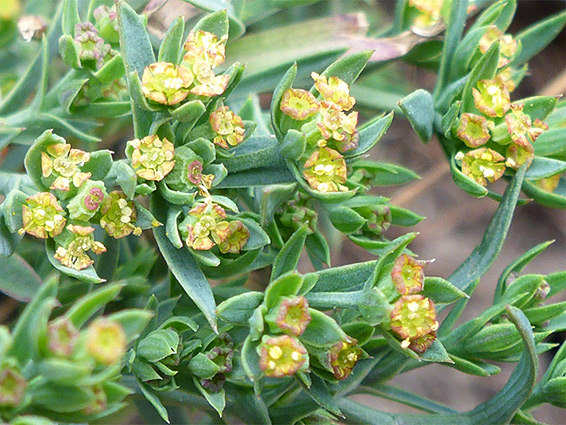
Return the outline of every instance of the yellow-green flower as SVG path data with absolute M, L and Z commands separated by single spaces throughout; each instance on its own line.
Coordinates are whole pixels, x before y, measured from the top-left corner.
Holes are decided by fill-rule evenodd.
M 494 80 L 480 80 L 477 84 L 477 88 L 473 88 L 472 92 L 476 108 L 489 117 L 502 117 L 506 114 L 510 107 L 510 95 L 505 85 Z
M 158 103 L 166 105 L 174 105 L 179 103 L 185 99 L 189 93 L 189 88 L 193 82 L 194 77 L 191 71 L 185 67 L 166 62 L 158 62 L 149 65 L 144 70 L 142 78 L 142 92 L 148 98 Z
M 315 82 L 315 87 L 322 96 L 325 101 L 331 102 L 338 106 L 342 110 L 348 111 L 355 105 L 355 98 L 350 95 L 349 91 L 350 89 L 347 83 L 337 77 L 333 76 L 329 77 L 319 75 L 314 71 L 311 76 Z
M 203 61 L 211 65 L 212 70 L 213 69 L 223 63 L 225 59 L 225 44 L 228 37 L 224 36 L 219 39 L 215 34 L 200 30 L 195 31 L 197 32 L 191 31 L 189 34 L 184 44 L 184 48 L 186 51 L 182 61 L 191 64 L 201 61 Z
M 126 334 L 122 326 L 116 322 L 103 318 L 99 318 L 90 324 L 87 331 L 86 345 L 88 354 L 92 356 L 98 363 L 105 365 L 111 365 L 117 363 L 122 358 L 126 351 Z
M 431 26 L 435 24 L 439 21 L 443 2 L 443 0 L 409 0 L 409 5 L 413 7 L 419 11 L 420 15 L 416 17 L 413 23 L 419 27 L 426 27 Z
M 267 377 L 272 377 L 279 378 L 292 375 L 307 365 L 308 355 L 305 347 L 301 344 L 297 338 L 289 335 L 284 335 L 275 337 L 264 336 L 260 348 L 260 367 Z
M 71 183 L 74 187 L 78 188 L 87 180 L 91 177 L 91 172 L 81 172 L 80 167 L 90 160 L 90 154 L 78 149 L 72 149 L 70 144 L 64 143 L 55 143 L 46 147 L 45 151 L 41 152 L 41 165 L 43 178 L 55 178 L 50 187 L 53 190 L 69 191 L 71 188 Z
M 23 228 L 19 230 L 19 234 L 27 233 L 36 237 L 43 239 L 50 237 L 54 237 L 58 235 L 63 231 L 66 221 L 64 217 L 65 213 L 53 194 L 46 192 L 42 192 L 27 198 L 26 203 L 22 207 L 22 214 Z
M 514 142 L 510 144 L 507 148 L 506 153 L 506 158 L 505 165 L 510 168 L 517 170 L 525 163 L 531 163 L 534 158 L 534 148 L 531 143 L 525 140 L 519 140 L 518 142 Z
M 132 233 L 138 237 L 141 233 L 141 229 L 134 225 L 137 217 L 136 210 L 134 203 L 126 200 L 126 195 L 120 191 L 112 191 L 105 199 L 102 205 L 101 210 L 102 217 L 100 219 L 100 226 L 112 237 L 118 239 L 129 235 Z
M 287 89 L 283 95 L 280 104 L 280 108 L 282 112 L 292 118 L 292 119 L 302 121 L 314 116 L 320 110 L 320 105 L 314 95 L 308 91 L 301 89 Z
M 347 378 L 351 373 L 353 368 L 361 357 L 362 352 L 361 348 L 357 345 L 357 340 L 349 337 L 346 341 L 341 341 L 335 344 L 330 348 L 329 353 L 330 366 L 332 367 L 334 377 L 340 380 Z
M 195 62 L 192 66 L 192 72 L 194 73 L 196 81 L 194 86 L 190 91 L 190 93 L 200 96 L 211 97 L 221 95 L 226 90 L 230 77 L 229 75 L 216 75 L 210 63 L 203 60 Z
M 501 178 L 505 170 L 505 158 L 500 154 L 492 149 L 484 148 L 480 148 L 464 154 L 460 152 L 455 158 L 462 161 L 461 169 L 463 173 L 482 186 L 486 186 L 488 180 L 491 184 Z
M 19 372 L 13 368 L 4 365 L 0 373 L 0 407 L 16 407 L 22 403 L 27 386 L 27 382 Z
M 438 328 L 438 323 L 436 319 L 436 311 L 434 305 L 431 300 L 421 295 L 408 295 L 401 296 L 390 313 L 391 329 L 400 336 L 403 341 L 402 346 L 407 349 L 413 340 L 414 341 L 428 334 L 435 332 Z
M 135 139 L 128 142 L 128 145 L 133 148 L 131 155 L 132 165 L 138 176 L 147 180 L 158 181 L 162 180 L 165 176 L 171 172 L 175 164 L 174 157 L 175 152 L 174 145 L 165 138 L 162 140 L 156 135 L 148 136 L 141 139 Z
M 215 144 L 227 149 L 232 146 L 236 146 L 244 141 L 245 134 L 245 130 L 242 118 L 229 109 L 226 105 L 211 113 L 209 119 L 212 129 L 216 133 L 216 137 L 212 140 Z
M 69 319 L 63 317 L 48 324 L 47 333 L 47 347 L 50 352 L 61 357 L 69 357 L 73 354 L 79 335 L 79 333 L 77 329 Z
M 305 163 L 303 174 L 311 188 L 323 192 L 329 192 L 348 191 L 347 187 L 342 184 L 346 182 L 347 174 L 347 169 L 345 161 L 340 153 L 332 149 L 326 147 L 322 147 L 314 152 Z
M 493 123 L 483 116 L 470 113 L 463 113 L 460 119 L 457 134 L 458 138 L 464 142 L 468 147 L 475 148 L 487 143 L 490 139 L 489 123 Z
M 188 246 L 196 250 L 209 250 L 216 244 L 221 244 L 228 238 L 230 224 L 225 220 L 227 216 L 225 211 L 220 205 L 210 202 L 196 204 L 190 211 L 187 219 L 188 223 L 186 228 L 188 233 L 186 242 Z
M 221 253 L 231 253 L 236 254 L 240 252 L 245 245 L 246 245 L 250 235 L 248 228 L 239 220 L 236 220 L 229 223 L 228 232 L 227 236 L 224 241 L 219 244 L 218 247 Z
M 500 54 L 498 66 L 500 68 L 508 64 L 517 50 L 517 41 L 513 39 L 512 35 L 505 34 L 495 25 L 489 27 L 480 41 L 479 44 L 480 51 L 485 54 L 489 49 L 493 43 L 498 42 L 500 43 Z
M 393 268 L 391 272 L 391 277 L 396 289 L 401 295 L 405 295 L 417 293 L 423 290 L 424 284 L 424 262 L 418 261 L 406 254 L 402 254 L 395 260 Z
M 272 331 L 281 331 L 296 336 L 302 335 L 311 320 L 308 303 L 304 296 L 298 296 L 294 297 L 285 297 L 281 298 L 276 306 L 266 315 L 265 319 L 270 325 Z
M 354 149 L 358 146 L 358 140 L 359 136 L 356 128 L 358 120 L 358 112 L 353 112 L 348 115 L 345 114 L 337 104 L 327 101 L 323 101 L 321 111 L 321 121 L 317 123 L 319 129 L 323 138 L 327 141 L 333 139 L 336 143 L 337 149 L 341 152 L 345 152 Z
M 68 225 L 67 229 L 72 235 L 68 239 L 63 246 L 59 246 L 56 251 L 54 257 L 56 259 L 65 266 L 77 270 L 85 269 L 95 262 L 88 256 L 87 252 L 91 251 L 97 255 L 104 253 L 106 249 L 102 243 L 95 241 L 93 234 L 95 228 L 76 225 Z

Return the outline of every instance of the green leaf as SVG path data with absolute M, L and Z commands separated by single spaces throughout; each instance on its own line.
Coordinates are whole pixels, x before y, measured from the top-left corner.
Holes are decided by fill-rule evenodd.
M 229 298 L 217 306 L 216 311 L 217 316 L 222 320 L 228 323 L 247 325 L 247 324 L 255 309 L 260 305 L 263 300 L 263 293 L 260 292 L 250 291 Z
M 413 171 L 398 165 L 394 164 L 364 160 L 358 160 L 352 166 L 353 170 L 366 170 L 369 172 L 369 176 L 372 186 L 386 186 L 404 184 L 416 179 L 420 179 L 420 177 Z
M 539 137 L 538 137 L 534 146 L 536 156 L 542 156 L 559 155 L 564 158 L 566 155 L 566 145 L 564 142 L 564 133 L 562 128 L 552 128 L 542 133 Z
M 185 103 L 181 106 L 175 109 L 171 109 L 170 112 L 171 116 L 180 122 L 185 123 L 195 123 L 203 115 L 206 110 L 206 108 L 203 102 L 199 100 L 194 100 Z
M 373 273 L 376 265 L 376 260 L 326 269 L 310 274 L 305 275 L 305 280 L 312 274 L 318 275 L 318 279 L 311 291 L 312 293 L 319 292 L 335 292 L 360 290 Z
M 500 368 L 494 365 L 477 360 L 469 360 L 458 357 L 454 354 L 450 354 L 450 358 L 454 364 L 449 364 L 448 366 L 467 374 L 485 377 L 490 376 L 494 376 L 500 372 Z
M 347 336 L 334 319 L 317 310 L 309 308 L 309 312 L 311 316 L 311 320 L 300 338 L 301 342 L 302 342 L 313 347 L 329 349 L 335 343 L 346 340 Z
M 469 75 L 463 90 L 462 106 L 461 110 L 464 112 L 476 112 L 472 89 L 476 87 L 478 81 L 485 79 L 492 79 L 496 74 L 499 61 L 500 52 L 499 43 L 494 43 L 490 48 L 480 59 L 471 71 Z
M 165 422 L 170 423 L 168 413 L 165 407 L 151 388 L 147 385 L 140 381 L 138 381 L 138 385 L 142 393 L 147 400 L 156 410 L 159 415 Z
M 305 226 L 302 226 L 293 233 L 293 234 L 285 244 L 277 256 L 274 262 L 270 280 L 273 281 L 284 274 L 291 271 L 295 271 L 305 244 L 307 234 L 307 230 Z
M 61 413 L 69 413 L 82 410 L 91 404 L 95 399 L 94 393 L 89 389 L 79 387 L 75 385 L 62 385 L 48 382 L 44 379 L 37 380 L 28 388 L 29 394 L 39 406 L 54 412 Z
M 317 230 L 313 233 L 307 236 L 305 246 L 310 257 L 314 256 L 318 260 L 327 265 L 330 265 L 331 261 L 331 255 L 329 246 L 324 236 L 321 232 Z
M 513 62 L 514 66 L 523 64 L 529 61 L 534 56 L 548 45 L 560 32 L 563 28 L 566 22 L 566 12 L 561 12 L 535 24 L 522 31 L 514 37 L 521 45 L 521 51 L 519 55 Z
M 250 251 L 262 248 L 267 245 L 271 242 L 269 237 L 265 231 L 259 226 L 255 220 L 247 218 L 243 218 L 239 217 L 239 219 L 248 229 L 250 233 L 249 238 L 246 244 L 242 250 L 245 251 Z
M 566 207 L 566 195 L 555 192 L 551 193 L 540 188 L 531 181 L 529 180 L 524 180 L 522 189 L 524 193 L 535 200 L 538 203 L 547 207 L 565 209 Z
M 293 183 L 294 184 L 285 184 L 264 186 L 259 189 L 256 189 L 256 193 L 260 190 L 259 200 L 260 198 L 260 204 L 259 206 L 261 219 L 260 221 L 262 226 L 267 226 L 273 219 L 274 214 L 281 205 L 292 197 L 297 189 L 297 185 Z
M 77 0 L 64 0 L 63 3 L 62 26 L 63 33 L 66 35 L 74 36 L 75 28 L 76 24 L 80 23 L 81 21 L 78 10 Z
M 86 363 L 73 362 L 65 359 L 51 358 L 47 358 L 38 363 L 38 373 L 46 380 L 54 383 L 71 385 L 86 377 L 92 373 L 92 366 L 90 366 Z
M 208 402 L 217 412 L 220 417 L 222 417 L 222 414 L 226 406 L 226 397 L 224 387 L 220 391 L 214 392 L 202 386 L 200 382 L 193 376 L 193 382 L 196 387 L 199 391 L 205 398 Z
M 229 23 L 227 10 L 225 8 L 206 15 L 193 27 L 193 31 L 202 30 L 211 33 L 215 35 L 220 39 L 224 36 L 228 36 L 229 28 Z M 191 0 L 190 2 L 198 5 L 199 1 L 197 0 Z
M 422 294 L 430 298 L 434 302 L 440 304 L 450 304 L 455 302 L 461 298 L 470 298 L 467 294 L 459 289 L 447 280 L 439 277 L 425 277 L 425 282 Z
M 180 214 L 184 211 L 181 207 L 174 205 L 169 207 L 167 214 L 167 218 L 165 227 L 166 235 L 171 243 L 175 248 L 180 249 L 183 247 L 183 242 L 180 235 L 178 227 L 178 221 Z
M 78 328 L 85 324 L 93 315 L 107 304 L 116 298 L 124 286 L 123 284 L 110 284 L 90 293 L 76 301 L 73 305 L 67 312 L 65 316 Z
M 288 273 L 272 281 L 265 290 L 264 300 L 263 304 L 269 309 L 277 305 L 281 297 L 293 296 L 297 294 L 303 283 L 303 277 L 295 273 Z
M 69 67 L 73 69 L 78 69 L 82 68 L 76 47 L 74 43 L 74 39 L 69 35 L 63 35 L 59 40 L 59 53 L 65 64 Z
M 165 227 L 154 228 L 154 235 L 159 248 L 171 271 L 187 294 L 192 299 L 208 321 L 214 330 L 216 329 L 215 304 L 214 298 L 209 283 L 191 254 L 188 250 L 175 248 L 168 239 Z M 166 222 L 166 207 L 163 200 L 158 194 L 152 195 L 151 210 L 159 221 Z
M 260 168 L 256 168 L 236 173 L 229 173 L 227 177 L 216 187 L 218 188 L 245 188 L 270 185 L 276 184 L 295 183 L 296 181 L 295 177 L 287 167 L 264 167 Z
M 535 156 L 531 165 L 525 174 L 525 178 L 535 180 L 544 178 L 552 176 L 566 171 L 566 162 L 554 159 Z
M 370 150 L 384 135 L 390 126 L 393 120 L 394 113 L 392 112 L 372 122 L 371 122 L 364 126 L 359 132 L 359 136 L 358 147 L 355 149 L 346 153 L 344 158 L 351 158 L 359 156 Z
M 4 222 L 3 216 L 1 207 L 0 210 L 0 261 L 2 261 L 3 257 L 7 257 L 12 256 L 16 248 L 22 237 L 16 233 L 12 233 L 7 227 Z
M 400 403 L 430 413 L 453 413 L 455 410 L 438 403 L 434 401 L 405 390 L 386 384 L 378 384 L 371 387 L 363 386 L 358 387 L 359 391 L 365 393 Z
M 163 359 L 169 356 L 177 353 L 179 342 L 179 335 L 176 331 L 169 329 L 159 329 L 150 333 L 137 344 L 136 354 L 144 358 L 148 361 L 154 363 Z
M 180 62 L 180 56 L 185 26 L 184 17 L 179 15 L 171 24 L 161 43 L 158 56 L 158 62 L 167 62 L 177 64 Z
M 329 218 L 333 226 L 338 230 L 343 233 L 351 233 L 355 232 L 361 228 L 367 221 L 358 213 L 352 209 L 344 206 L 339 206 L 330 211 Z
M 303 382 L 299 380 L 305 392 L 320 406 L 335 415 L 343 418 L 342 412 L 340 410 L 336 405 L 334 398 L 324 380 L 318 376 L 314 374 L 309 374 L 312 382 L 309 388 Z
M 510 226 L 514 211 L 518 198 L 525 171 L 525 167 L 521 167 L 507 188 L 500 204 L 489 224 L 483 237 L 481 242 L 458 268 L 448 279 L 457 287 L 462 290 L 466 290 L 474 281 L 482 276 L 492 265 L 501 249 Z
M 282 142 L 280 152 L 282 156 L 289 160 L 298 161 L 304 153 L 306 148 L 306 139 L 305 134 L 299 131 L 293 129 L 289 129 L 286 133 Z
M 420 355 L 420 359 L 424 361 L 430 362 L 443 363 L 453 363 L 449 355 L 444 347 L 438 338 L 424 353 Z
M 153 316 L 153 313 L 145 310 L 137 309 L 125 309 L 107 316 L 107 319 L 116 322 L 122 326 L 126 334 L 127 343 L 130 343 L 136 340 L 146 327 Z
M 103 180 L 111 170 L 113 162 L 112 155 L 112 151 L 108 150 L 101 150 L 90 153 L 90 160 L 81 167 L 82 172 L 91 172 L 91 180 Z
M 137 177 L 134 171 L 131 166 L 127 164 L 125 160 L 114 161 L 110 171 L 106 177 L 106 180 L 110 180 L 119 186 L 126 195 L 127 199 L 134 199 L 135 193 L 137 182 Z M 114 187 L 114 184 L 109 185 Z
M 544 120 L 553 112 L 557 104 L 558 100 L 557 96 L 536 96 L 532 97 L 519 100 L 514 103 L 523 104 L 523 112 L 528 115 L 534 121 L 535 119 Z
M 328 77 L 338 77 L 350 86 L 352 86 L 366 66 L 370 58 L 374 52 L 372 51 L 364 51 L 345 56 L 336 61 L 329 66 L 325 70 L 321 75 Z M 319 95 L 314 84 L 311 89 L 311 91 L 315 96 Z
M 120 54 L 118 54 L 107 62 L 98 70 L 93 74 L 95 78 L 105 83 L 111 83 L 115 80 L 124 76 L 125 74 L 125 67 L 124 62 Z
M 47 257 L 52 266 L 64 274 L 87 283 L 100 283 L 105 281 L 105 279 L 100 278 L 92 265 L 82 270 L 78 270 L 64 266 L 61 262 L 54 257 L 56 248 L 55 241 L 51 239 L 47 239 L 45 243 Z
M 280 80 L 273 93 L 270 110 L 271 110 L 271 121 L 277 137 L 280 141 L 284 135 L 281 133 L 280 126 L 282 115 L 280 108 L 280 104 L 284 93 L 287 89 L 291 88 L 297 73 L 297 63 L 290 67 Z
M 391 213 L 392 219 L 391 224 L 399 226 L 403 226 L 408 227 L 414 226 L 426 218 L 422 216 L 407 209 L 390 205 L 389 208 Z
M 259 137 L 252 137 L 229 151 L 234 155 L 221 160 L 227 169 L 229 173 L 234 173 L 261 167 L 280 167 L 284 165 L 284 161 L 280 153 L 280 146 L 274 137 L 257 136 Z
M 0 277 L 0 291 L 13 299 L 24 302 L 28 302 L 39 289 L 42 283 L 41 279 L 30 265 L 22 258 L 18 254 L 14 254 L 7 258 L 0 257 L 0 269 L 2 273 Z
M 432 95 L 425 90 L 419 89 L 402 99 L 399 103 L 399 105 L 404 114 L 409 121 L 414 131 L 425 144 L 431 139 L 433 132 L 433 126 L 435 113 Z

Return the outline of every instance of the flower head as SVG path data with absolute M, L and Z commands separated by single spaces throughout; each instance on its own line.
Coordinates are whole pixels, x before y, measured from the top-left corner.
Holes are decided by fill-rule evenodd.
M 100 222 L 101 227 L 112 237 L 118 239 L 132 234 L 137 235 L 141 235 L 141 229 L 134 225 L 137 217 L 136 210 L 134 203 L 126 200 L 126 195 L 120 191 L 112 191 L 105 199 L 100 210 L 102 215 Z
M 303 368 L 308 359 L 307 351 L 297 338 L 289 335 L 284 335 L 277 337 L 264 336 L 260 349 L 260 367 L 264 372 L 266 376 L 279 378 L 292 375 Z
M 27 198 L 26 203 L 22 207 L 22 214 L 23 228 L 18 232 L 21 234 L 26 233 L 42 239 L 59 235 L 63 231 L 66 221 L 63 209 L 53 194 L 46 192 L 42 192 Z
M 158 181 L 162 180 L 173 168 L 175 164 L 174 157 L 174 145 L 165 138 L 162 140 L 156 135 L 148 136 L 141 139 L 135 139 L 128 142 L 128 145 L 134 149 L 131 155 L 132 165 L 138 176 L 147 180 Z
M 55 143 L 46 147 L 45 151 L 41 152 L 41 165 L 43 178 L 53 180 L 51 184 L 50 189 L 54 190 L 71 191 L 71 184 L 77 189 L 87 180 L 91 177 L 91 172 L 81 172 L 80 167 L 90 160 L 90 154 L 78 149 L 72 149 L 70 144 L 64 143 Z
M 93 235 L 94 227 L 85 227 L 77 225 L 68 225 L 67 230 L 72 234 L 65 242 L 63 246 L 59 246 L 56 251 L 54 257 L 62 264 L 67 267 L 79 270 L 85 269 L 95 262 L 88 256 L 87 252 L 92 251 L 98 255 L 107 251 L 102 243 L 95 241 Z
M 104 55 L 104 40 L 98 35 L 98 31 L 92 23 L 88 22 L 76 24 L 74 42 L 80 61 L 94 61 L 98 62 Z
M 390 313 L 391 329 L 402 338 L 404 347 L 409 347 L 410 343 L 426 335 L 436 331 L 438 328 L 438 323 L 436 319 L 436 313 L 434 305 L 431 300 L 421 295 L 406 295 L 400 297 L 394 305 L 393 309 Z
M 308 91 L 301 89 L 289 89 L 284 92 L 281 100 L 280 107 L 281 111 L 293 119 L 301 121 L 309 118 L 315 115 L 319 111 L 320 105 L 314 95 Z
M 325 101 L 331 102 L 340 107 L 341 110 L 349 110 L 355 105 L 355 99 L 349 94 L 349 85 L 337 77 L 333 76 L 329 78 L 325 77 L 313 72 L 311 75 L 315 82 L 315 87 L 322 96 Z
M 477 88 L 473 88 L 472 92 L 476 108 L 487 116 L 494 117 L 503 117 L 510 107 L 510 95 L 505 85 L 495 80 L 480 80 L 477 84 Z
M 111 365 L 117 363 L 126 352 L 126 334 L 122 326 L 118 323 L 105 318 L 99 318 L 90 324 L 87 331 L 87 340 L 86 344 L 88 353 L 99 363 L 105 365 Z
M 217 145 L 227 149 L 232 146 L 236 146 L 244 141 L 245 133 L 244 125 L 241 117 L 236 114 L 226 106 L 224 106 L 211 113 L 209 119 L 212 129 L 216 133 L 216 137 L 212 141 Z
M 424 278 L 423 263 L 425 262 L 418 261 L 406 254 L 402 254 L 395 260 L 393 268 L 391 272 L 391 277 L 396 289 L 401 295 L 405 295 L 417 293 L 423 290 L 424 284 Z
M 98 211 L 104 199 L 107 195 L 105 188 L 104 183 L 100 181 L 87 180 L 81 187 L 76 195 L 72 198 L 67 207 L 71 219 L 82 221 L 89 221 Z
M 148 98 L 158 103 L 166 105 L 174 105 L 179 103 L 185 99 L 189 92 L 189 88 L 193 82 L 194 78 L 190 70 L 185 67 L 166 62 L 158 62 L 149 65 L 144 70 L 142 78 L 142 92 Z
M 533 125 L 530 117 L 523 112 L 524 104 L 511 104 L 510 109 L 512 111 L 505 115 L 505 121 L 509 135 L 514 142 L 521 145 L 528 143 L 534 143 L 539 136 L 543 133 L 545 124 L 539 120 Z
M 361 357 L 362 352 L 361 348 L 357 345 L 357 341 L 355 339 L 348 337 L 347 340 L 338 342 L 331 347 L 329 353 L 330 367 L 331 365 L 335 378 L 341 380 L 347 378 L 351 373 L 353 368 Z
M 225 220 L 227 216 L 225 210 L 217 204 L 210 202 L 196 204 L 190 211 L 187 219 L 188 223 L 186 227 L 188 234 L 186 242 L 188 246 L 196 250 L 209 250 L 216 244 L 222 244 L 228 237 L 230 230 L 229 222 Z
M 219 244 L 218 246 L 221 253 L 232 253 L 234 254 L 239 253 L 246 244 L 249 238 L 250 234 L 248 229 L 240 220 L 236 220 L 229 223 L 228 233 L 224 241 Z
M 489 27 L 480 41 L 479 44 L 480 51 L 485 54 L 489 49 L 493 43 L 498 42 L 500 43 L 500 55 L 498 67 L 502 67 L 509 64 L 510 60 L 517 51 L 517 42 L 511 35 L 503 33 L 496 25 Z
M 492 183 L 501 178 L 505 171 L 504 157 L 494 150 L 486 148 L 480 148 L 464 154 L 459 154 L 455 157 L 462 160 L 461 168 L 463 173 L 482 186 L 486 186 L 487 182 L 488 181 Z
M 358 112 L 353 112 L 348 115 L 345 114 L 337 104 L 327 101 L 323 101 L 321 111 L 321 121 L 316 124 L 323 138 L 330 143 L 331 140 L 335 141 L 336 148 L 341 152 L 346 152 L 356 148 L 358 145 L 358 140 L 359 136 L 356 128 L 358 120 Z
M 528 163 L 530 164 L 534 158 L 534 148 L 531 143 L 525 140 L 520 140 L 520 141 L 512 143 L 507 147 L 506 153 L 506 157 L 505 165 L 510 168 L 518 170 L 522 164 Z
M 182 61 L 193 64 L 199 61 L 203 61 L 211 65 L 212 70 L 213 69 L 223 63 L 225 59 L 225 46 L 228 36 L 224 36 L 219 39 L 216 35 L 202 30 L 197 30 L 196 32 L 192 31 L 189 34 L 184 45 L 186 52 Z
M 4 366 L 0 372 L 0 407 L 17 407 L 23 400 L 27 384 L 27 383 L 23 376 L 15 369 Z
M 107 403 L 107 396 L 102 385 L 98 383 L 90 388 L 94 396 L 94 398 L 90 404 L 83 409 L 82 413 L 86 415 L 92 415 L 97 414 L 102 412 L 106 409 Z
M 311 318 L 308 307 L 308 302 L 304 296 L 297 296 L 295 297 L 283 297 L 268 315 L 266 318 L 267 321 L 269 316 L 273 316 L 269 320 L 279 330 L 292 335 L 298 336 L 302 335 L 311 320 Z
M 309 198 L 303 197 L 298 192 L 297 198 L 289 200 L 279 211 L 280 215 L 279 219 L 284 226 L 297 230 L 299 228 L 306 225 L 309 233 L 314 233 L 317 229 L 318 215 L 309 201 Z
M 332 149 L 326 147 L 322 147 L 314 152 L 312 154 L 305 163 L 303 174 L 311 188 L 323 192 L 329 192 L 348 191 L 347 187 L 342 184 L 346 182 L 347 174 L 347 169 L 345 161 L 340 153 Z
M 192 71 L 196 77 L 195 86 L 190 91 L 190 93 L 200 96 L 211 97 L 221 95 L 226 89 L 229 82 L 230 76 L 226 74 L 222 75 L 216 75 L 211 64 L 203 60 L 195 62 L 192 66 Z
M 458 138 L 464 142 L 468 147 L 475 148 L 485 144 L 489 141 L 490 137 L 489 127 L 488 125 L 490 122 L 483 116 L 470 113 L 463 113 L 460 119 L 457 134 Z
M 61 357 L 69 357 L 73 354 L 79 335 L 79 333 L 77 329 L 69 319 L 65 318 L 61 318 L 49 323 L 47 330 L 47 347 L 50 352 Z

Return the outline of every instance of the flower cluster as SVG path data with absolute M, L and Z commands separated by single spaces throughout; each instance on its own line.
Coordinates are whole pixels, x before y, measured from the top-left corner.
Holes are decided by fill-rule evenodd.
M 199 30 L 195 32 L 190 32 L 184 46 L 185 52 L 181 64 L 175 64 L 167 62 L 159 62 L 151 64 L 145 68 L 142 77 L 142 92 L 149 99 L 157 103 L 165 105 L 177 105 L 186 99 L 190 95 L 209 97 L 217 96 L 223 93 L 229 83 L 229 75 L 216 75 L 214 69 L 225 61 L 225 45 L 227 37 L 220 38 L 206 31 Z
M 424 289 L 424 277 L 423 266 L 426 262 L 416 260 L 406 254 L 402 254 L 395 260 L 391 274 L 391 278 L 397 291 L 402 295 L 395 303 L 390 313 L 390 325 L 392 330 L 402 339 L 401 346 L 406 349 L 408 348 L 418 353 L 423 353 L 435 342 L 438 325 L 434 303 L 428 298 L 418 293 Z
M 280 108 L 283 113 L 295 121 L 305 135 L 308 145 L 307 150 L 304 155 L 303 170 L 303 175 L 312 189 L 322 192 L 332 192 L 347 191 L 346 183 L 347 173 L 346 163 L 342 154 L 354 150 L 358 145 L 358 132 L 356 128 L 358 120 L 358 112 L 345 113 L 355 105 L 355 100 L 349 93 L 349 87 L 344 81 L 334 76 L 328 77 L 312 72 L 312 77 L 315 82 L 314 87 L 322 99 L 318 100 L 312 93 L 301 89 L 289 89 L 285 91 L 281 99 Z
M 418 27 L 428 27 L 436 24 L 440 19 L 443 0 L 409 0 L 409 6 L 413 8 L 416 12 L 416 16 L 413 21 L 413 24 Z

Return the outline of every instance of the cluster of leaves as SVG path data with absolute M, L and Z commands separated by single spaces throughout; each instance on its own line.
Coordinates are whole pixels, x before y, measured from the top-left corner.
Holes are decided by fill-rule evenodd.
M 424 276 L 424 265 L 407 247 L 417 235 L 411 232 L 391 241 L 385 236 L 390 225 L 413 226 L 423 218 L 372 193 L 372 187 L 406 183 L 418 176 L 401 166 L 368 160 L 366 154 L 384 135 L 393 120 L 393 113 L 371 119 L 358 128 L 354 84 L 373 54 L 365 51 L 337 59 L 344 50 L 302 52 L 313 69 L 314 84 L 307 90 L 310 70 L 288 64 L 286 55 L 260 69 L 224 63 L 231 46 L 242 51 L 254 34 L 226 43 L 244 33 L 246 24 L 302 1 L 220 7 L 223 2 L 189 2 L 213 11 L 186 29 L 183 17 L 174 20 L 162 40 L 154 41 L 146 29 L 147 19 L 124 1 L 93 0 L 83 6 L 75 0 L 62 0 L 36 58 L 0 104 L 0 147 L 7 146 L 0 186 L 5 198 L 0 207 L 0 290 L 19 301 L 29 302 L 11 331 L 2 330 L 0 381 L 0 418 L 14 424 L 91 421 L 117 412 L 129 394 L 151 419 L 156 411 L 160 419 L 186 421 L 176 403 L 190 404 L 204 413 L 256 423 L 348 423 L 482 423 L 486 417 L 496 423 L 536 423 L 528 411 L 546 402 L 563 406 L 565 350 L 561 349 L 536 387 L 537 355 L 554 348 L 545 338 L 565 329 L 564 303 L 541 303 L 566 289 L 566 273 L 515 276 L 550 243 L 538 245 L 511 264 L 500 277 L 492 306 L 475 319 L 453 328 L 471 295 L 502 247 L 519 195 L 539 180 L 561 173 L 563 145 L 552 139 L 542 154 L 536 148 L 563 118 L 554 98 L 539 98 L 501 105 L 482 93 L 493 83 L 500 67 L 506 74 L 504 85 L 517 84 L 525 71 L 517 68 L 553 37 L 532 44 L 539 35 L 519 37 L 516 51 L 505 50 L 511 40 L 504 34 L 516 6 L 513 0 L 497 2 L 480 15 L 462 43 L 458 45 L 467 11 L 467 1 L 400 1 L 396 27 L 441 25 L 442 16 L 447 26 L 436 97 L 418 89 L 399 104 L 418 135 L 427 142 L 435 131 L 450 157 L 456 182 L 475 194 L 496 196 L 502 201 L 480 245 L 448 279 Z M 465 414 L 382 383 L 397 374 L 435 362 L 469 374 L 487 376 L 500 372 L 490 361 L 519 362 L 508 384 L 494 398 Z M 341 233 L 379 259 L 340 267 L 331 267 L 328 238 Z M 357 393 L 373 394 L 417 407 L 432 416 L 386 414 L 360 405 L 347 397 Z M 509 185 L 503 197 L 487 190 L 484 179 L 504 174 L 481 155 L 507 154 Z M 49 85 L 50 57 L 55 45 L 67 69 L 54 85 Z M 117 153 L 88 145 L 111 137 L 112 129 L 130 128 L 132 121 L 134 134 L 108 143 Z M 273 89 L 270 111 L 263 111 L 256 92 Z M 315 271 L 303 275 L 296 271 L 304 249 Z M 555 30 L 564 24 L 562 14 L 538 25 Z M 436 313 L 453 303 L 452 310 L 441 324 Z M 534 150 L 518 156 L 516 146 L 531 146 L 538 136 Z M 121 115 L 112 128 L 94 130 L 101 123 L 107 125 Z M 489 143 L 476 159 L 471 149 Z M 544 133 L 537 120 L 546 119 L 550 129 Z M 54 132 L 76 141 L 78 149 Z M 250 277 L 262 290 L 250 290 Z M 466 157 L 483 163 L 466 165 Z M 14 27 L 0 28 L 13 36 Z M 141 233 L 152 228 L 153 238 Z

